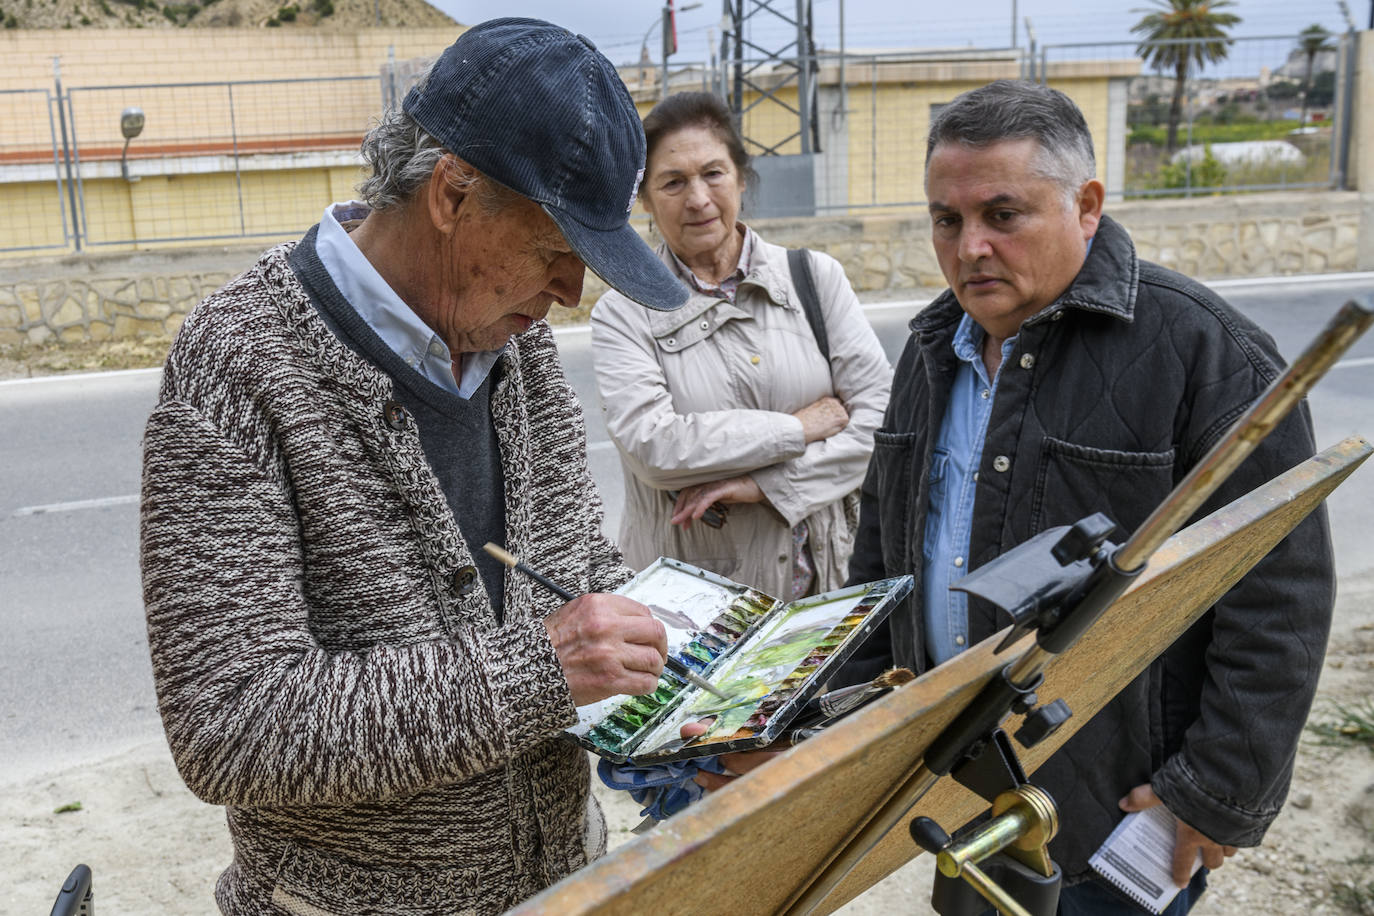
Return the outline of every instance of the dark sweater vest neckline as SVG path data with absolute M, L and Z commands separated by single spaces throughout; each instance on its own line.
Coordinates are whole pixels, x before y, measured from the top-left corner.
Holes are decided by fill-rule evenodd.
M 316 252 L 317 225 L 288 255 L 288 262 L 325 325 L 354 352 L 392 379 L 396 399 L 415 417 L 422 448 L 482 579 L 498 622 L 503 618 L 505 568 L 479 548 L 488 541 L 505 544 L 504 474 L 498 440 L 491 414 L 491 396 L 503 363 L 499 360 L 470 399 L 464 399 L 425 378 L 385 344 L 338 289 Z

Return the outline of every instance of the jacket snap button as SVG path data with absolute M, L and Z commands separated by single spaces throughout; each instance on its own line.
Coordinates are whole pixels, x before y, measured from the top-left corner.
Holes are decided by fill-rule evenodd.
M 699 328 L 703 330 L 708 330 L 710 326 L 708 321 L 704 320 L 700 322 Z
M 476 586 L 477 578 L 477 573 L 474 566 L 468 565 L 458 569 L 454 576 L 454 583 L 455 591 L 461 596 L 465 596 L 472 592 Z
M 1021 368 L 1029 370 L 1035 365 L 1035 357 L 1031 354 L 1027 353 L 1022 355 L 1020 359 L 1020 364 Z
M 1056 321 L 1060 320 L 1063 316 L 1063 310 L 1059 310 L 1054 312 L 1051 316 L 1051 320 Z
M 671 346 L 675 345 L 676 342 L 674 337 L 670 337 L 665 340 L 666 345 Z
M 963 646 L 965 643 L 965 637 L 961 635 L 955 637 L 955 641 L 956 645 Z
M 1007 456 L 1003 455 L 998 455 L 993 461 L 993 469 L 999 472 L 1006 472 L 1010 467 L 1011 462 Z
M 754 355 L 750 357 L 751 364 L 758 365 L 761 361 L 761 357 L 758 355 Z
M 383 411 L 383 418 L 387 425 L 394 430 L 399 431 L 405 429 L 406 419 L 406 412 L 404 407 L 399 403 L 393 400 L 389 400 L 384 404 Z

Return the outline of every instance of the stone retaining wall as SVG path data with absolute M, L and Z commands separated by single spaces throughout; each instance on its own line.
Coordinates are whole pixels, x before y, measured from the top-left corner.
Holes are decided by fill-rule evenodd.
M 1203 279 L 1374 269 L 1374 194 L 1350 192 L 1285 193 L 1131 202 L 1109 205 L 1108 211 L 1131 231 L 1142 257 Z M 259 246 L 118 255 L 86 255 L 0 264 L 0 346 L 51 341 L 101 340 L 173 334 L 194 304 L 254 262 Z M 828 252 L 840 260 L 857 291 L 893 294 L 945 286 L 930 244 L 930 223 L 923 212 L 893 215 L 760 221 L 754 224 L 766 240 L 792 247 L 808 247 Z M 605 289 L 598 279 L 588 274 L 584 310 Z

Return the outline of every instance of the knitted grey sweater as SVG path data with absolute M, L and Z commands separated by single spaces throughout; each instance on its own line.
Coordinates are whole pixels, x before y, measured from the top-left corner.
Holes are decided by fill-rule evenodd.
M 504 619 L 499 625 L 480 579 L 472 586 L 473 559 L 422 450 L 412 417 L 389 410 L 392 382 L 329 333 L 287 262 L 284 244 L 197 307 L 184 324 L 166 362 L 160 397 L 145 433 L 141 539 L 144 591 L 154 676 L 166 735 L 183 780 L 204 801 L 225 806 L 236 856 L 217 884 L 217 901 L 225 913 L 498 913 L 581 866 L 604 850 L 604 823 L 589 795 L 585 752 L 555 736 L 576 719 L 571 697 L 542 620 L 561 603 L 518 576 L 505 580 Z M 630 576 L 613 544 L 601 535 L 601 503 L 587 469 L 582 411 L 562 374 L 550 330 L 542 323 L 512 341 L 491 403 L 505 480 L 506 545 L 577 592 L 611 590 Z

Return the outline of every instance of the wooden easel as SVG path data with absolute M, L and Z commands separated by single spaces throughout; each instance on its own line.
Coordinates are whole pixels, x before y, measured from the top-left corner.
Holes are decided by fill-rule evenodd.
M 627 844 L 511 911 L 515 914 L 679 914 L 697 916 L 776 913 L 817 875 L 919 760 L 931 739 L 960 711 L 996 671 L 1030 644 L 1030 636 L 999 655 L 993 652 L 1002 637 L 994 636 L 665 822 L 652 833 Z M 1064 697 L 1075 713 L 1064 727 L 1021 757 L 1028 773 L 1035 769 L 1167 647 L 1341 483 L 1374 449 L 1365 439 L 1352 436 L 1173 536 L 1154 556 L 1130 589 L 1106 611 L 1082 640 L 1050 664 L 1041 698 Z M 855 897 L 919 853 L 905 826 L 912 816 L 925 815 L 954 828 L 985 810 L 987 803 L 950 779 L 944 779 L 849 874 L 815 912 L 829 912 Z

